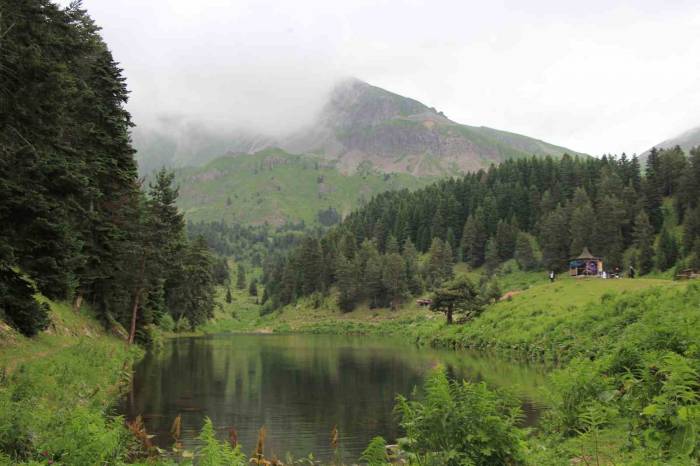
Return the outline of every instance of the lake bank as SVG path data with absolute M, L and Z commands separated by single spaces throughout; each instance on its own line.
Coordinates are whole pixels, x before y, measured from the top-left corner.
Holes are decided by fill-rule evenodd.
M 578 462 L 583 457 L 604 463 L 629 464 L 650 464 L 670 458 L 682 462 L 695 449 L 676 443 L 677 436 L 686 434 L 695 421 L 681 414 L 700 407 L 694 378 L 700 358 L 696 342 L 700 340 L 700 284 L 651 278 L 605 280 L 599 279 L 581 280 L 565 278 L 552 283 L 527 284 L 520 293 L 488 307 L 480 317 L 464 325 L 445 325 L 439 315 L 410 304 L 402 311 L 359 309 L 350 313 L 341 313 L 333 308 L 333 297 L 309 297 L 274 314 L 258 317 L 249 313 L 224 320 L 224 325 L 210 324 L 213 331 L 252 331 L 263 328 L 280 332 L 381 335 L 392 335 L 430 347 L 480 350 L 519 360 L 548 362 L 558 367 L 549 377 L 547 395 L 548 412 L 540 434 L 531 438 L 532 464 L 560 464 L 562 458 Z M 675 400 L 665 395 L 671 389 L 687 393 L 686 398 Z
M 131 365 L 143 355 L 143 351 L 136 346 L 128 347 L 122 339 L 107 334 L 86 309 L 76 312 L 66 304 L 43 300 L 50 305 L 51 324 L 48 330 L 32 338 L 27 338 L 5 328 L 0 346 L 0 450 L 0 464 L 18 464 L 24 461 L 40 461 L 32 464 L 92 464 L 96 461 L 114 464 L 125 461 L 130 453 L 131 436 L 122 419 L 113 413 L 112 408 L 131 381 Z

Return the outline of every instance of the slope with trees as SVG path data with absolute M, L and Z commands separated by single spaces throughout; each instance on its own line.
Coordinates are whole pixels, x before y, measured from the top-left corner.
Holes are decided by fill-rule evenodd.
M 693 149 L 687 157 L 679 148 L 662 151 L 652 151 L 643 177 L 637 158 L 607 156 L 600 159 L 564 157 L 560 160 L 535 158 L 511 161 L 455 179 L 443 180 L 416 192 L 402 191 L 383 193 L 347 217 L 343 223 L 320 237 L 310 236 L 323 261 L 309 261 L 309 248 L 298 247 L 285 256 L 269 259 L 265 265 L 266 300 L 272 308 L 287 304 L 304 295 L 327 292 L 335 285 L 339 290 L 341 308 L 349 310 L 362 300 L 373 306 L 384 306 L 425 289 L 435 289 L 451 277 L 453 262 L 465 262 L 472 268 L 483 267 L 490 275 L 504 262 L 515 259 L 522 269 L 545 268 L 559 272 L 565 270 L 569 260 L 586 247 L 603 258 L 609 271 L 627 270 L 631 266 L 643 275 L 656 270 L 664 272 L 673 267 L 700 268 L 700 149 Z M 381 281 L 382 276 L 396 274 L 396 254 L 404 255 L 404 268 L 398 276 L 403 283 Z M 303 286 L 302 274 L 317 276 L 312 286 Z

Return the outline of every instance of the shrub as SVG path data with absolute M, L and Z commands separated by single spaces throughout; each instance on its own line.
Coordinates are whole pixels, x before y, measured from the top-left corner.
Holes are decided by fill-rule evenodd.
M 174 331 L 176 324 L 173 318 L 170 314 L 166 312 L 160 318 L 158 323 L 160 327 L 163 331 L 170 332 Z
M 360 457 L 360 461 L 367 464 L 369 466 L 384 466 L 389 464 L 389 459 L 386 450 L 386 443 L 384 439 L 378 436 L 373 438 Z
M 240 446 L 232 447 L 228 442 L 221 442 L 217 440 L 211 419 L 206 417 L 203 427 L 198 438 L 203 444 L 202 446 L 197 449 L 197 463 L 201 466 L 218 466 L 222 465 L 233 466 L 244 466 L 248 464 L 247 457 L 241 452 Z
M 409 456 L 410 461 L 420 464 L 463 465 L 519 464 L 523 462 L 523 432 L 517 426 L 521 418 L 521 411 L 516 400 L 504 393 L 497 393 L 488 389 L 484 383 L 475 384 L 448 380 L 444 369 L 440 368 L 425 380 L 424 387 L 425 396 L 421 399 L 408 400 L 402 396 L 398 396 L 396 409 L 401 418 L 400 424 L 407 436 L 399 441 L 400 446 Z

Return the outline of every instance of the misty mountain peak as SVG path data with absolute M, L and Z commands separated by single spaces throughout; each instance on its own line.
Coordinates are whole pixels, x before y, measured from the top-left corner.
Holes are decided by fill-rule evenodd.
M 436 111 L 416 100 L 399 95 L 375 86 L 355 78 L 348 78 L 338 83 L 331 92 L 329 99 L 322 112 L 321 119 L 337 128 L 368 127 L 379 125 L 396 118 L 405 118 L 422 116 L 431 119 L 441 117 Z
M 198 165 L 227 154 L 253 153 L 268 147 L 278 147 L 290 153 L 318 156 L 337 166 L 342 172 L 351 173 L 362 167 L 371 167 L 380 172 L 400 172 L 418 175 L 449 175 L 483 168 L 510 158 L 533 156 L 560 156 L 564 153 L 578 154 L 570 150 L 521 135 L 488 128 L 463 125 L 450 120 L 441 113 L 414 99 L 397 94 L 354 78 L 342 80 L 331 90 L 321 111 L 313 123 L 289 136 L 277 138 L 235 131 L 234 127 L 219 137 L 213 137 L 210 130 L 204 138 L 189 134 L 184 142 L 178 136 L 177 128 L 172 128 L 172 141 L 165 141 L 162 136 L 155 140 L 158 147 L 172 152 L 173 165 Z M 149 139 L 134 138 L 142 162 L 149 159 L 148 147 L 138 143 Z M 217 141 L 215 145 L 205 144 L 204 139 Z M 194 149 L 190 141 L 199 141 Z M 168 157 L 158 154 L 160 161 Z

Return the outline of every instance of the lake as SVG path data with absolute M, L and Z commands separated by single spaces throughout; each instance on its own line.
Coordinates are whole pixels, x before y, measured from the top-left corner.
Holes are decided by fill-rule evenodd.
M 393 410 L 396 394 L 409 395 L 431 369 L 442 363 L 452 376 L 509 388 L 522 399 L 526 424 L 532 424 L 538 415 L 537 390 L 544 384 L 544 371 L 540 368 L 517 364 L 469 352 L 438 351 L 414 346 L 388 338 L 324 335 L 251 335 L 227 334 L 169 339 L 161 351 L 147 354 L 136 366 L 131 390 L 122 401 L 119 410 L 130 419 L 142 414 L 148 433 L 155 435 L 154 442 L 162 448 L 171 448 L 173 441 L 169 430 L 177 414 L 182 414 L 182 440 L 187 448 L 193 448 L 204 417 L 210 417 L 221 439 L 228 438 L 228 428 L 235 428 L 244 452 L 250 454 L 255 448 L 258 429 L 264 425 L 267 431 L 265 455 L 283 457 L 287 451 L 298 457 L 311 453 L 324 461 L 332 457 L 330 438 L 332 429 L 337 426 L 343 460 L 355 462 L 372 437 L 380 435 L 392 443 L 400 435 Z

